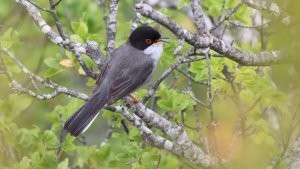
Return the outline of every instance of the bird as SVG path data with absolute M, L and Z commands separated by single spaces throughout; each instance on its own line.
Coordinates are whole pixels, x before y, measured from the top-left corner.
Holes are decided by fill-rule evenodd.
M 77 137 L 80 134 L 86 131 L 99 114 L 101 109 L 106 105 L 110 105 L 112 104 L 133 92 L 149 81 L 163 52 L 163 42 L 167 42 L 165 40 L 157 30 L 149 26 L 139 26 L 130 35 L 127 41 L 119 47 L 113 51 L 111 55 L 104 64 L 100 73 L 96 81 L 96 84 L 92 94 L 83 106 L 78 109 L 73 115 L 71 115 L 64 125 L 64 129 L 73 136 Z

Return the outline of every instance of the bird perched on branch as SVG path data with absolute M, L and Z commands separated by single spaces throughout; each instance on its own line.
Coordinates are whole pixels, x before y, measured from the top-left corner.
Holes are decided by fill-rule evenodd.
M 88 128 L 95 119 L 105 104 L 110 105 L 133 92 L 144 84 L 150 80 L 152 74 L 156 67 L 157 62 L 161 56 L 163 51 L 163 47 L 162 43 L 164 41 L 159 32 L 151 27 L 147 26 L 142 26 L 133 31 L 126 42 L 114 51 L 103 67 L 96 84 L 93 94 L 81 108 L 80 108 L 65 122 L 64 129 L 72 135 L 77 136 Z

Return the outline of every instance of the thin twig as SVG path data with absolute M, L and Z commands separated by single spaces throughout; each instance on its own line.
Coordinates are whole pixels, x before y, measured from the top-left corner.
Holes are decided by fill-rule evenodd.
M 176 70 L 185 76 L 189 79 L 196 83 L 203 85 L 207 85 L 207 82 L 204 82 L 196 80 L 194 77 L 191 77 L 193 76 L 188 73 L 182 70 L 183 69 L 176 68 Z
M 58 6 L 61 2 L 63 0 L 58 0 L 57 2 L 53 4 L 53 6 L 55 9 L 57 5 Z
M 207 84 L 208 88 L 207 86 L 208 100 L 210 112 L 211 122 L 215 121 L 214 120 L 214 112 L 212 104 L 213 100 L 213 95 L 211 85 L 212 76 L 211 75 L 211 68 L 210 59 L 208 55 L 209 54 L 205 54 L 207 67 L 207 76 L 208 74 Z
M 88 66 L 87 66 L 82 58 L 79 53 L 75 53 L 74 51 L 74 54 L 77 60 L 84 71 L 88 76 L 94 79 L 97 79 L 98 75 L 93 72 L 92 71 L 89 67 L 88 69 Z
M 209 105 L 205 104 L 204 102 L 199 99 L 195 97 L 191 91 L 182 91 L 182 93 L 189 95 L 192 99 L 205 108 L 210 109 Z
M 226 0 L 223 0 L 222 3 L 222 4 L 219 16 L 217 20 L 217 22 L 220 22 L 221 19 L 224 11 L 225 3 L 226 5 Z
M 57 2 L 59 3 L 54 3 L 54 1 L 53 0 L 49 0 L 51 12 L 54 20 L 55 22 L 56 27 L 59 33 L 59 34 L 64 41 L 65 39 L 66 41 L 67 37 L 62 28 L 62 26 L 57 15 L 56 11 L 56 7 L 60 2 L 60 0 Z
M 242 4 L 243 3 L 238 3 L 235 7 L 227 11 L 227 12 L 223 19 L 219 20 L 215 25 L 215 26 L 210 29 L 210 32 L 214 31 L 217 27 L 219 27 L 222 23 L 230 18 L 239 8 Z
M 57 84 L 47 79 L 47 80 L 40 77 L 36 75 L 27 69 L 13 54 L 6 49 L 4 48 L 1 49 L 20 67 L 22 71 L 26 74 L 31 78 L 36 81 L 42 84 L 46 87 L 48 88 L 55 89 L 55 90 L 51 95 L 43 96 L 42 94 L 42 99 L 50 98 L 54 98 L 51 96 L 55 95 L 55 96 L 61 93 L 67 94 L 67 95 L 85 100 L 87 100 L 88 96 L 88 95 L 73 90 L 63 86 Z M 28 94 L 32 92 L 26 89 L 25 90 Z M 38 95 L 33 94 L 32 96 L 36 97 Z M 19 87 L 18 83 L 15 83 L 17 87 L 18 85 Z M 21 87 L 20 89 L 25 89 L 23 88 Z M 13 82 L 13 80 L 10 81 Z
M 58 149 L 57 147 L 56 152 L 57 160 L 60 156 L 61 154 L 62 142 L 63 144 L 64 131 L 63 127 L 62 114 L 61 112 L 58 112 L 59 121 L 60 125 L 58 139 Z
M 110 127 L 107 132 L 106 135 L 105 139 L 98 145 L 97 151 L 105 145 L 107 144 L 111 137 L 114 130 L 113 126 L 115 122 L 113 119 L 111 126 L 110 124 Z
M 261 23 L 263 24 L 253 25 L 249 26 L 245 25 L 242 24 L 237 21 L 235 21 L 228 19 L 227 21 L 234 26 L 242 28 L 259 28 L 267 26 L 271 23 L 271 21 L 269 22 Z
M 29 0 L 25 0 L 37 8 L 45 12 L 52 13 L 51 10 L 50 10 L 46 8 L 44 8 Z

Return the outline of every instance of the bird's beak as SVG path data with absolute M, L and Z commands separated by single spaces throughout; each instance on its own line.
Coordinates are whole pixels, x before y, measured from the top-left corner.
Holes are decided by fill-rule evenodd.
M 160 37 L 161 38 L 156 41 L 157 42 L 161 42 L 168 43 L 170 42 L 166 41 L 170 39 L 167 37 Z

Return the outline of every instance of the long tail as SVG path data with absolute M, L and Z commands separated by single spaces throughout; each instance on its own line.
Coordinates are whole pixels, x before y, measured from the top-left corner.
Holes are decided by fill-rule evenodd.
M 65 122 L 64 129 L 72 135 L 76 137 L 77 136 L 81 133 L 83 132 L 90 126 L 97 116 L 102 107 L 105 105 L 109 98 L 108 94 L 105 92 L 98 91 L 79 109 Z

